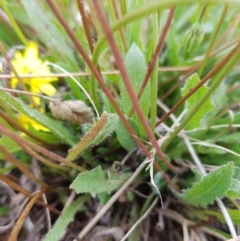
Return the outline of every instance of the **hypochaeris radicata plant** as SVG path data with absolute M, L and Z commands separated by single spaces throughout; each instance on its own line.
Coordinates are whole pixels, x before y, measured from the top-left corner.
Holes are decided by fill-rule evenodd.
M 176 0 L 169 1 L 125 0 L 115 1 L 81 0 L 71 1 L 35 0 L 29 1 L 1 0 L 0 47 L 1 54 L 0 111 L 0 240 L 22 241 L 119 240 L 139 241 L 148 240 L 182 240 L 186 241 L 207 240 L 238 240 L 240 184 L 239 113 L 239 61 L 240 57 L 239 0 L 206 1 Z

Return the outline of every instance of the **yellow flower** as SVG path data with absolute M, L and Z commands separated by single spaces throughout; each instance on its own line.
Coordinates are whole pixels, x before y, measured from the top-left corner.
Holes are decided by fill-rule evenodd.
M 38 47 L 36 43 L 32 42 L 30 42 L 26 48 L 26 49 L 23 54 L 21 52 L 17 51 L 14 56 L 12 63 L 15 69 L 19 75 L 23 74 L 46 75 L 50 73 L 50 70 L 48 66 L 47 67 L 47 62 L 42 62 L 42 60 L 38 58 Z M 27 85 L 32 93 L 37 94 L 41 92 L 49 96 L 53 96 L 56 92 L 56 91 L 55 87 L 50 83 L 57 80 L 57 78 L 55 77 L 40 78 L 36 77 L 37 78 L 22 78 L 23 83 Z M 12 80 L 11 78 L 11 84 L 12 88 L 16 88 L 18 82 L 17 78 L 13 78 Z M 37 105 L 40 105 L 40 98 L 36 97 L 32 97 Z
M 28 130 L 29 129 L 29 125 L 30 125 L 36 129 L 36 130 L 41 131 L 49 132 L 49 129 L 48 129 L 34 120 L 27 116 L 23 114 L 20 114 L 19 117 L 19 121 L 25 128 L 26 129 Z

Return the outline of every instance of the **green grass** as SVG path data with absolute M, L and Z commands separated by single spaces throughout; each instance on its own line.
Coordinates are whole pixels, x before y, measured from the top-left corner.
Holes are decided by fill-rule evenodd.
M 93 235 L 90 230 L 96 230 L 98 221 L 109 211 L 111 215 L 104 229 L 119 227 L 117 240 L 144 240 L 142 232 L 154 240 L 156 234 L 153 230 L 158 223 L 156 212 L 160 210 L 162 204 L 167 205 L 164 220 L 168 220 L 163 230 L 157 234 L 165 238 L 172 225 L 176 230 L 172 235 L 186 241 L 186 232 L 191 235 L 193 229 L 189 228 L 182 234 L 183 223 L 199 227 L 197 235 L 210 241 L 210 236 L 226 239 L 237 236 L 234 226 L 239 224 L 237 217 L 240 207 L 238 203 L 240 183 L 239 160 L 240 153 L 239 138 L 239 66 L 240 50 L 238 16 L 240 5 L 237 0 L 211 1 L 207 4 L 203 1 L 178 0 L 164 1 L 127 0 L 115 1 L 77 1 L 1 0 L 2 13 L 0 17 L 0 46 L 2 67 L 0 97 L 0 149 L 1 180 L 7 193 L 14 191 L 30 196 L 22 185 L 17 185 L 17 180 L 27 175 L 33 181 L 41 184 L 38 189 L 46 188 L 45 196 L 52 207 L 47 216 L 54 229 L 47 235 L 47 225 L 42 230 L 35 219 L 29 221 L 36 227 L 36 232 L 41 239 L 46 236 L 45 240 L 63 240 L 72 232 L 80 238 Z M 50 101 L 63 100 L 57 121 L 49 108 Z M 26 58 L 30 42 L 37 43 L 38 56 Z M 24 224 L 22 219 L 10 233 L 10 237 L 16 237 Z M 34 162 L 41 174 L 32 179 L 29 172 Z M 71 225 L 66 228 L 71 219 L 76 226 L 84 215 L 81 226 L 75 234 Z M 76 124 L 93 112 L 95 116 L 91 123 Z M 89 108 L 79 109 L 79 102 L 63 102 L 82 100 Z M 21 114 L 35 122 L 27 124 L 20 120 Z M 13 89 L 12 72 L 16 75 L 17 87 Z M 107 240 L 113 240 L 116 234 L 111 230 Z M 16 160 L 21 163 L 21 171 L 14 165 Z M 37 96 L 41 98 L 41 103 L 34 102 Z M 63 216 L 55 216 L 54 212 L 58 215 L 64 209 Z M 152 227 L 147 231 L 145 222 Z M 78 208 L 76 199 L 82 201 Z M 64 208 L 70 204 L 69 213 Z M 20 45 L 24 49 L 13 49 Z M 16 171 L 16 179 L 11 179 Z M 161 202 L 155 200 L 160 195 Z M 37 191 L 32 188 L 29 193 Z M 58 80 L 52 83 L 55 76 Z

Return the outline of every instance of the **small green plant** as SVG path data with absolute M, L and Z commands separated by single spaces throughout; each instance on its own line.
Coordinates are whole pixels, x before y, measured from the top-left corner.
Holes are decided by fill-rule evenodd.
M 240 54 L 239 29 L 236 23 L 240 6 L 238 1 L 194 1 L 189 0 L 155 1 L 136 0 L 106 1 L 78 1 L 0 0 L 4 20 L 0 27 L 1 74 L 0 103 L 0 179 L 7 189 L 4 200 L 3 218 L 11 217 L 12 226 L 8 231 L 9 240 L 23 240 L 20 232 L 23 228 L 29 240 L 32 234 L 29 230 L 34 227 L 35 236 L 41 240 L 49 241 L 83 239 L 95 239 L 97 234 L 101 239 L 116 240 L 144 240 L 143 232 L 152 240 L 170 233 L 169 227 L 174 227 L 173 239 L 196 237 L 197 240 L 220 238 L 224 240 L 236 236 L 234 225 L 239 225 L 239 206 L 238 202 L 240 185 L 239 114 L 239 75 L 238 65 Z M 30 199 L 20 211 L 20 217 L 10 205 L 19 191 Z M 48 222 L 37 223 L 38 211 L 45 216 L 44 208 Z M 155 231 L 161 221 L 162 215 L 167 221 L 163 231 Z M 146 223 L 153 225 L 149 230 L 142 221 L 147 218 Z M 29 186 L 21 183 L 28 178 Z M 99 231 L 98 221 L 104 229 Z

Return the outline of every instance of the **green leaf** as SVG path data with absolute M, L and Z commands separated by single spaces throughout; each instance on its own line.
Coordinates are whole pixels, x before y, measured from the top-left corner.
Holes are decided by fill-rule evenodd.
M 24 114 L 50 130 L 55 136 L 59 138 L 59 139 L 62 143 L 66 143 L 72 146 L 73 146 L 76 141 L 76 139 L 70 132 L 65 129 L 61 123 L 50 118 L 44 114 L 30 107 L 22 102 L 19 98 L 15 98 L 6 92 L 0 91 L 0 99 L 4 101 L 7 104 L 16 110 Z
M 104 205 L 108 202 L 111 197 L 112 196 L 108 193 L 100 193 L 99 192 L 98 197 L 102 205 Z
M 54 23 L 51 18 L 50 13 L 52 12 L 46 11 L 44 13 L 44 8 L 39 2 L 39 1 L 34 0 L 30 1 L 26 0 L 21 0 L 21 3 L 26 11 L 28 16 L 30 20 L 31 25 L 32 25 L 40 37 L 43 42 L 50 48 L 48 49 L 54 50 L 60 54 L 59 58 L 60 57 L 68 57 L 72 55 L 73 58 L 73 56 L 71 48 L 71 43 L 62 32 L 60 32 L 60 29 L 55 26 Z
M 103 92 L 102 94 L 101 98 L 102 96 L 103 106 L 103 110 L 109 113 L 115 113 L 115 110 L 107 97 Z
M 2 136 L 4 137 L 0 138 L 0 145 L 6 148 L 10 153 L 14 153 L 22 149 L 15 141 L 10 138 L 6 136 Z M 52 135 L 48 133 L 40 132 L 33 128 L 30 129 L 30 130 L 32 134 L 34 133 L 35 135 L 44 140 L 44 137 L 49 143 L 58 144 L 59 142 L 59 140 L 58 140 Z M 26 135 L 22 137 L 23 138 L 32 142 L 37 143 L 38 143 L 37 141 Z M 0 158 L 1 160 L 4 156 L 4 154 L 0 152 Z
M 129 75 L 132 82 L 133 87 L 136 94 L 139 92 L 140 88 L 146 72 L 147 67 L 145 58 L 144 54 L 143 54 L 135 43 L 133 43 L 130 48 L 126 56 L 125 60 L 125 64 Z M 121 85 L 121 107 L 123 111 L 126 115 L 129 115 L 129 113 L 132 107 L 132 103 L 129 96 L 123 83 Z M 147 84 L 140 100 L 140 104 L 145 117 L 147 117 L 150 106 L 150 86 L 151 85 Z M 141 136 L 145 136 L 146 134 L 143 128 L 141 123 L 138 118 L 136 114 L 134 114 L 132 118 L 133 118 L 137 125 L 140 131 Z
M 21 4 L 25 10 L 29 19 L 29 24 L 34 31 L 36 36 L 40 39 L 48 49 L 51 53 L 51 57 L 55 58 L 55 62 L 62 67 L 70 72 L 78 69 L 76 58 L 74 57 L 73 44 L 68 37 L 65 32 L 64 28 L 61 27 L 52 13 L 44 3 L 46 1 L 40 1 L 34 0 L 30 1 L 26 0 L 20 0 Z M 69 78 L 65 78 L 70 86 L 72 91 L 78 100 L 82 98 L 82 93 L 79 89 L 78 85 Z M 60 4 L 59 3 L 58 7 L 61 12 L 64 16 L 65 20 L 70 20 L 72 17 L 72 13 L 68 12 L 67 8 Z M 86 36 L 81 34 L 81 43 L 86 42 Z
M 53 227 L 47 234 L 43 241 L 55 241 L 60 240 L 60 238 L 64 233 L 68 225 L 73 219 L 75 214 L 79 209 L 80 206 L 89 198 L 87 194 L 86 196 L 82 196 L 78 198 L 78 199 L 74 201 L 68 206 L 66 208 L 61 215 L 57 220 Z
M 228 212 L 234 224 L 239 226 L 240 224 L 240 210 L 231 209 L 227 209 Z M 222 219 L 221 217 L 221 221 L 224 223 L 226 223 L 226 221 L 221 212 Z
M 231 161 L 229 164 L 221 166 L 221 167 L 216 170 L 213 171 L 202 179 L 200 182 L 195 183 L 191 189 L 184 190 L 184 192 L 183 199 L 189 202 L 194 205 L 197 205 L 204 206 L 213 202 L 215 198 L 222 198 L 224 195 L 226 191 L 230 186 L 231 184 L 231 180 L 233 173 L 233 164 Z
M 120 120 L 120 123 L 116 131 L 117 135 L 117 138 L 120 143 L 125 149 L 129 151 L 133 149 L 133 148 L 137 146 L 136 142 L 127 130 L 123 123 Z M 128 121 L 133 128 L 136 132 L 137 134 L 137 129 L 136 124 L 132 119 L 128 119 Z
M 213 109 L 214 105 L 213 105 L 211 100 L 209 99 L 200 107 L 202 108 L 198 109 L 194 116 L 189 122 L 187 126 L 187 129 L 193 129 L 199 127 L 202 123 L 204 117 L 207 113 Z M 195 109 L 196 104 L 198 103 L 200 99 L 204 96 L 208 89 L 208 87 L 204 85 L 203 85 L 190 97 L 186 100 L 185 104 L 188 112 L 190 112 Z M 200 80 L 197 74 L 195 73 L 187 79 L 185 86 L 181 89 L 182 95 L 183 96 L 184 96 L 194 87 L 200 82 Z
M 139 210 L 138 209 L 138 205 L 135 203 L 133 203 L 130 212 L 129 217 L 130 215 L 129 219 L 130 218 L 129 222 L 132 224 L 136 223 L 139 218 L 140 214 Z M 137 226 L 131 233 L 128 238 L 128 241 L 137 241 L 141 240 L 141 227 L 142 226 L 138 225 Z
M 202 154 L 217 155 L 221 154 L 225 154 L 227 152 L 224 150 L 219 149 L 209 146 L 205 146 L 197 145 L 195 149 L 198 152 L 196 153 Z M 210 142 L 209 145 L 211 144 Z
M 240 167 L 236 166 L 234 166 L 234 171 L 233 178 L 238 179 L 240 179 Z
M 0 207 L 0 215 L 6 215 L 10 210 L 10 209 L 9 205 L 3 205 L 1 206 Z
M 119 123 L 119 119 L 118 115 L 114 113 L 115 114 L 109 114 L 108 112 L 108 120 L 106 124 L 103 128 L 93 140 L 89 145 L 90 146 L 98 145 L 98 144 L 102 142 L 108 137 L 112 135 L 114 131 L 118 128 Z M 93 125 L 94 124 L 92 124 L 87 123 L 83 125 L 82 128 L 85 131 L 83 132 L 88 132 L 92 129 Z
M 228 214 L 230 215 L 231 219 L 232 220 L 234 224 L 239 226 L 240 224 L 240 210 L 232 209 L 227 209 Z M 210 215 L 217 218 L 217 219 L 221 221 L 221 223 L 226 223 L 226 221 L 222 213 L 220 212 L 218 212 L 210 210 L 205 210 L 204 213 L 205 211 L 205 216 Z
M 218 138 L 217 137 L 217 142 L 228 143 L 234 143 L 239 142 L 240 138 L 240 132 L 235 132 L 237 133 L 225 134 L 223 135 Z
M 226 197 L 231 198 L 238 198 L 239 200 L 240 196 L 240 180 L 239 180 L 232 178 L 231 183 L 231 185 L 227 190 L 225 194 Z
M 129 173 L 118 173 L 115 171 L 111 170 L 108 172 L 108 176 L 102 169 L 101 166 L 97 166 L 97 167 L 91 170 L 91 171 L 80 173 L 70 186 L 70 188 L 74 189 L 78 193 L 91 193 L 92 196 L 96 196 L 96 194 L 107 192 L 110 192 L 118 188 L 129 178 L 131 174 Z
M 61 143 L 59 139 L 50 132 L 41 132 L 39 131 L 29 124 L 28 129 L 31 133 L 32 134 L 43 140 L 47 140 L 46 141 L 55 145 L 57 145 Z M 31 140 L 33 140 L 32 137 Z
M 85 131 L 87 132 L 78 144 L 71 149 L 66 159 L 69 161 L 73 161 L 75 159 L 87 148 L 91 146 L 97 145 L 103 141 L 114 132 L 117 127 L 119 121 L 119 117 L 115 114 L 109 114 L 105 112 L 104 112 L 101 117 L 96 123 L 92 124 L 85 124 L 84 127 Z
M 180 46 L 179 43 L 179 39 L 176 38 L 177 34 L 176 35 L 176 31 L 174 27 L 171 27 L 168 32 L 167 37 L 166 35 L 167 41 L 167 49 L 166 54 L 167 62 L 172 66 L 176 66 L 180 65 L 179 50 Z
M 0 140 L 0 145 L 1 145 L 7 149 L 9 151 L 7 152 L 13 153 L 18 151 L 22 149 L 18 144 L 8 137 L 7 136 L 3 136 Z M 1 151 L 0 153 L 0 159 L 3 159 L 4 157 L 4 155 Z

